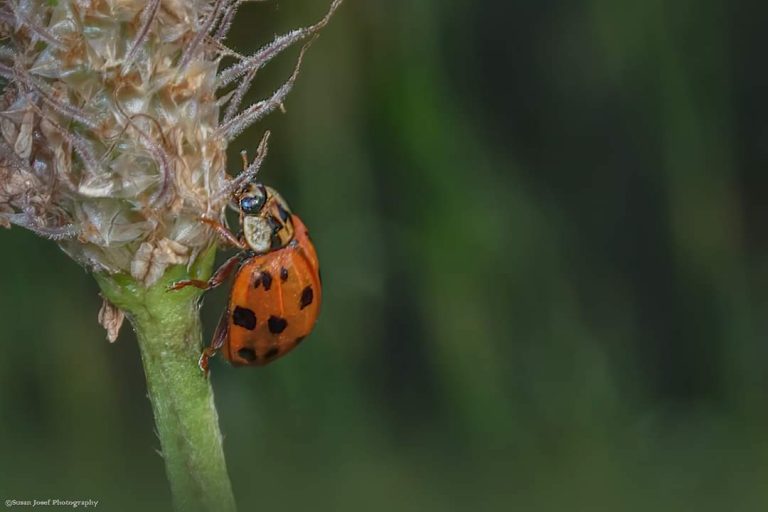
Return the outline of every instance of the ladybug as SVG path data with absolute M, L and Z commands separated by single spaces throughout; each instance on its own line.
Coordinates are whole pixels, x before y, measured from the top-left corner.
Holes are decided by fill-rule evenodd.
M 222 238 L 242 250 L 223 264 L 208 281 L 192 280 L 177 281 L 168 288 L 175 291 L 190 285 L 207 291 L 220 285 L 236 270 L 234 282 L 230 292 L 227 308 L 221 318 L 209 347 L 203 350 L 198 364 L 207 376 L 208 370 L 208 359 L 221 349 L 226 359 L 234 366 L 263 366 L 288 353 L 310 334 L 318 317 L 321 299 L 321 285 L 317 255 L 306 227 L 299 217 L 292 213 L 284 199 L 273 189 L 253 180 L 233 195 L 239 211 L 241 233 L 237 237 L 217 221 L 205 218 L 201 220 L 215 229 Z

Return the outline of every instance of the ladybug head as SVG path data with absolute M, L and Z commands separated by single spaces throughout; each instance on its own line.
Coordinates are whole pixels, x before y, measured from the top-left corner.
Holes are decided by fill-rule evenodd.
M 258 254 L 262 254 L 286 246 L 293 238 L 294 231 L 290 211 L 286 202 L 275 190 L 258 182 L 251 182 L 246 184 L 236 197 L 241 216 L 241 223 L 245 239 L 252 250 Z
M 266 204 L 269 193 L 266 186 L 258 182 L 252 182 L 246 184 L 239 194 L 237 195 L 238 205 L 239 208 L 244 215 L 258 215 Z

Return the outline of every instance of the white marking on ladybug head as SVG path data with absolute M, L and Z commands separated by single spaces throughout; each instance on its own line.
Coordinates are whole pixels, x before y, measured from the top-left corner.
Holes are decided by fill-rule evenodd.
M 243 231 L 246 242 L 252 250 L 259 254 L 264 254 L 270 251 L 273 229 L 264 217 L 253 215 L 246 215 L 243 219 Z

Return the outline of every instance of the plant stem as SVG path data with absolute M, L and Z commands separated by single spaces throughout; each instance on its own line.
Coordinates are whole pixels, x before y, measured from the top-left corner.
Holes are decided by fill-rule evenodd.
M 198 367 L 201 344 L 201 327 L 198 302 L 200 291 L 191 287 L 173 292 L 166 292 L 167 285 L 176 280 L 189 278 L 204 279 L 209 276 L 215 251 L 211 250 L 203 256 L 189 274 L 183 266 L 171 267 L 157 283 L 147 288 L 125 275 L 96 274 L 96 278 L 106 298 L 124 311 L 136 332 L 140 348 L 148 389 L 175 507 L 177 511 L 231 512 L 236 509 L 224 457 L 220 430 L 210 382 Z

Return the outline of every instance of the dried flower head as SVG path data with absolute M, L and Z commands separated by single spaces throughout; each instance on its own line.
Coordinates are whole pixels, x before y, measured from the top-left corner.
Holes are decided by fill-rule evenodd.
M 232 191 L 257 171 L 266 154 L 266 134 L 256 158 L 240 176 L 231 179 L 227 174 L 225 153 L 228 143 L 245 129 L 282 105 L 298 74 L 301 56 L 291 77 L 269 97 L 241 110 L 241 103 L 259 69 L 292 44 L 309 41 L 327 22 L 342 0 L 334 0 L 327 15 L 316 24 L 278 37 L 252 55 L 243 57 L 223 44 L 241 0 L 6 0 L 0 9 L 0 226 L 19 225 L 56 241 L 73 258 L 92 270 L 128 273 L 148 286 L 160 278 L 168 265 L 188 264 L 215 242 L 213 233 L 198 220 L 203 216 L 221 219 Z M 101 317 L 114 324 L 114 314 L 106 309 Z

